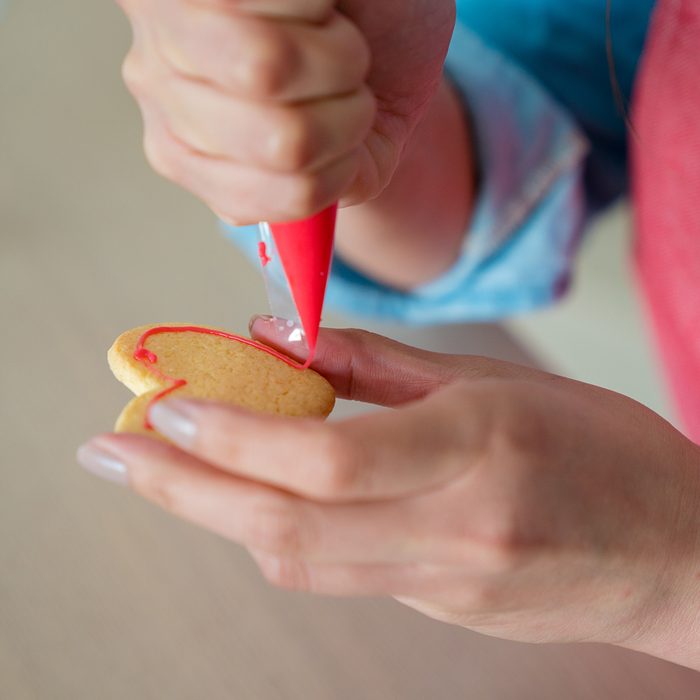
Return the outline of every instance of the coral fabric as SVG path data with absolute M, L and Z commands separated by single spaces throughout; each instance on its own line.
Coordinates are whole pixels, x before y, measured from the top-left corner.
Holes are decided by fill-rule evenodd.
M 695 441 L 700 443 L 700 2 L 696 0 L 659 0 L 652 24 L 636 88 L 633 121 L 636 134 L 631 137 L 636 218 L 636 260 L 639 279 L 643 288 L 661 352 L 686 432 Z

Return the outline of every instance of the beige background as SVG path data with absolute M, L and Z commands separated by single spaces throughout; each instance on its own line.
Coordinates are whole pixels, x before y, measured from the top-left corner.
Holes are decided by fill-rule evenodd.
M 149 173 L 141 155 L 138 114 L 119 82 L 119 64 L 129 42 L 126 24 L 111 2 L 15 2 L 0 24 L 0 314 L 3 323 L 0 373 L 0 697 L 9 699 L 316 698 L 638 699 L 699 697 L 700 675 L 649 658 L 601 646 L 538 647 L 501 642 L 430 621 L 391 602 L 318 599 L 269 589 L 241 549 L 163 514 L 129 494 L 81 472 L 74 462 L 74 448 L 90 435 L 108 428 L 127 397 L 106 369 L 105 350 L 119 331 L 146 322 L 177 320 L 244 328 L 249 314 L 265 308 L 259 277 L 217 233 L 212 216 L 193 200 Z M 647 352 L 621 260 L 626 244 L 623 213 L 586 250 L 580 287 L 567 304 L 512 327 L 532 351 L 562 371 L 624 390 L 662 409 L 665 404 Z M 526 361 L 528 356 L 499 328 L 459 327 L 437 331 L 384 330 L 416 343 L 455 351 L 484 352 Z

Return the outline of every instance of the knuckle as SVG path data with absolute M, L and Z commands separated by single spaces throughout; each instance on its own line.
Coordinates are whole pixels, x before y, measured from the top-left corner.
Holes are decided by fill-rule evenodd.
M 462 603 L 466 612 L 472 616 L 477 615 L 481 613 L 486 614 L 498 608 L 500 595 L 498 589 L 495 585 L 484 580 L 477 580 L 469 585 L 464 589 Z M 470 618 L 470 624 L 474 625 L 478 625 L 478 619 Z
M 126 14 L 129 14 L 133 4 L 133 0 L 115 0 L 115 4 Z
M 133 50 L 128 53 L 123 62 L 121 72 L 123 81 L 130 93 L 135 96 L 139 96 L 143 94 L 145 90 L 146 80 L 146 72 L 142 62 L 136 53 Z
M 228 201 L 219 203 L 207 202 L 214 213 L 222 222 L 232 227 L 239 227 L 253 225 L 262 218 L 246 216 Z
M 548 452 L 551 448 L 552 433 L 544 413 L 534 396 L 532 382 L 504 381 L 500 378 L 485 377 L 476 383 L 461 377 L 449 387 L 457 400 L 467 405 L 478 403 L 481 408 L 479 415 L 479 451 L 481 458 L 491 466 L 508 473 L 510 479 L 523 477 L 539 465 L 544 464 Z
M 362 116 L 363 114 L 365 131 L 369 131 L 373 124 L 377 113 L 377 99 L 371 90 L 368 87 L 364 86 L 357 94 L 357 99 L 359 106 L 359 111 Z
M 312 592 L 312 583 L 308 566 L 302 560 L 279 557 L 271 557 L 261 568 L 262 572 L 266 580 L 272 585 L 279 588 L 287 590 L 303 592 Z
M 146 111 L 143 147 L 146 159 L 155 172 L 169 180 L 181 183 L 185 180 L 181 177 L 184 170 L 184 157 L 183 147 L 176 143 L 169 133 L 165 124 L 154 118 L 152 113 Z
M 177 179 L 178 168 L 177 167 L 177 161 L 172 148 L 162 136 L 158 136 L 150 129 L 144 137 L 143 147 L 146 158 L 148 162 L 155 172 L 166 178 L 173 180 Z
M 307 538 L 303 529 L 303 524 L 299 513 L 286 497 L 273 497 L 268 502 L 259 504 L 256 510 L 254 521 L 251 527 L 250 538 L 255 547 L 267 552 L 288 557 L 301 553 L 307 545 Z
M 305 10 L 305 18 L 319 21 L 326 20 L 333 10 L 335 4 L 333 0 L 307 0 L 307 2 L 299 5 Z
M 312 215 L 319 210 L 326 204 L 323 184 L 318 176 L 310 174 L 301 174 L 293 177 L 289 190 L 287 201 L 287 208 L 290 219 L 302 219 Z
M 362 34 L 358 33 L 355 45 L 352 51 L 352 63 L 355 67 L 355 70 L 358 81 L 364 81 L 370 72 L 372 61 L 372 55 L 369 45 Z
M 525 545 L 515 518 L 490 514 L 494 508 L 490 505 L 490 499 L 485 497 L 483 506 L 471 510 L 469 522 L 456 524 L 454 520 L 459 520 L 459 515 L 446 523 L 446 529 L 442 534 L 442 542 L 447 545 L 447 550 L 450 560 L 466 563 L 476 572 L 487 575 L 495 575 L 511 573 L 518 569 L 524 561 L 526 553 L 530 548 Z
M 298 49 L 291 40 L 287 38 L 283 32 L 268 30 L 266 34 L 261 32 L 256 42 L 252 42 L 245 58 L 240 63 L 237 69 L 237 77 L 241 88 L 248 94 L 254 97 L 272 99 L 278 97 L 288 85 L 297 70 L 300 58 Z
M 530 395 L 516 395 L 503 396 L 498 414 L 500 418 L 495 429 L 492 433 L 491 450 L 495 459 L 511 466 L 535 466 L 543 461 L 550 443 L 548 426 L 537 406 L 533 404 Z
M 337 432 L 326 433 L 318 447 L 319 451 L 319 462 L 317 466 L 314 483 L 314 488 L 318 496 L 332 497 L 339 497 L 355 492 L 359 486 L 360 464 L 357 458 L 355 445 L 343 435 Z
M 495 574 L 504 574 L 512 572 L 517 568 L 522 556 L 522 551 L 517 539 L 512 532 L 507 531 L 493 538 L 489 543 L 486 549 L 484 560 L 485 569 L 490 573 Z
M 147 476 L 141 481 L 139 491 L 147 498 L 166 511 L 176 514 L 180 514 L 184 513 L 184 503 L 183 494 L 179 488 L 177 482 L 168 478 L 162 474 L 152 473 Z
M 467 550 L 472 553 L 474 562 L 482 572 L 493 574 L 502 574 L 515 571 L 521 564 L 527 552 L 532 550 L 523 535 L 520 520 L 515 508 L 508 506 L 496 506 L 488 495 L 484 500 L 483 507 L 478 509 L 478 529 L 466 535 Z
M 357 85 L 362 84 L 370 71 L 372 59 L 371 50 L 367 40 L 359 28 L 352 22 L 341 15 L 337 15 L 336 20 L 340 25 L 341 35 L 338 42 L 339 49 L 338 58 L 342 60 L 344 69 L 348 71 Z
M 289 171 L 299 171 L 309 166 L 315 156 L 315 138 L 311 125 L 297 110 L 289 109 L 282 113 L 274 130 L 274 135 L 272 140 L 271 157 L 276 166 Z

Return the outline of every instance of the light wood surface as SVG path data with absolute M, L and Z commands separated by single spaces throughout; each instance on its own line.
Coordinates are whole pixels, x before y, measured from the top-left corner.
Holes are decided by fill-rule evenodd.
M 105 361 L 106 348 L 121 330 L 144 323 L 176 320 L 244 328 L 249 314 L 265 307 L 259 277 L 218 234 L 213 218 L 195 201 L 150 174 L 140 152 L 140 126 L 136 111 L 120 85 L 119 62 L 128 44 L 127 26 L 113 4 L 66 0 L 62 2 L 13 2 L 0 26 L 0 375 L 0 698 L 11 700 L 224 699 L 460 698 L 514 700 L 698 698 L 699 675 L 654 659 L 601 646 L 532 646 L 503 642 L 430 621 L 390 601 L 322 599 L 276 591 L 266 585 L 241 549 L 166 515 L 128 493 L 85 474 L 75 464 L 74 449 L 89 436 L 109 428 L 128 395 L 112 378 Z M 472 327 L 433 332 L 387 331 L 419 344 L 466 352 L 483 352 L 528 362 L 527 356 L 498 328 Z

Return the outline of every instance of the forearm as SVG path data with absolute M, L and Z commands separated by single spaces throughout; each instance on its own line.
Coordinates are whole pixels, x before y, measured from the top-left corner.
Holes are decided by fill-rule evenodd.
M 451 266 L 458 257 L 470 217 L 475 196 L 476 178 L 468 121 L 461 104 L 451 87 L 444 80 L 428 111 L 407 145 L 405 154 L 391 183 L 379 197 L 362 205 L 341 210 L 337 234 L 337 250 L 345 261 L 378 282 L 400 289 L 409 289 L 437 278 Z

